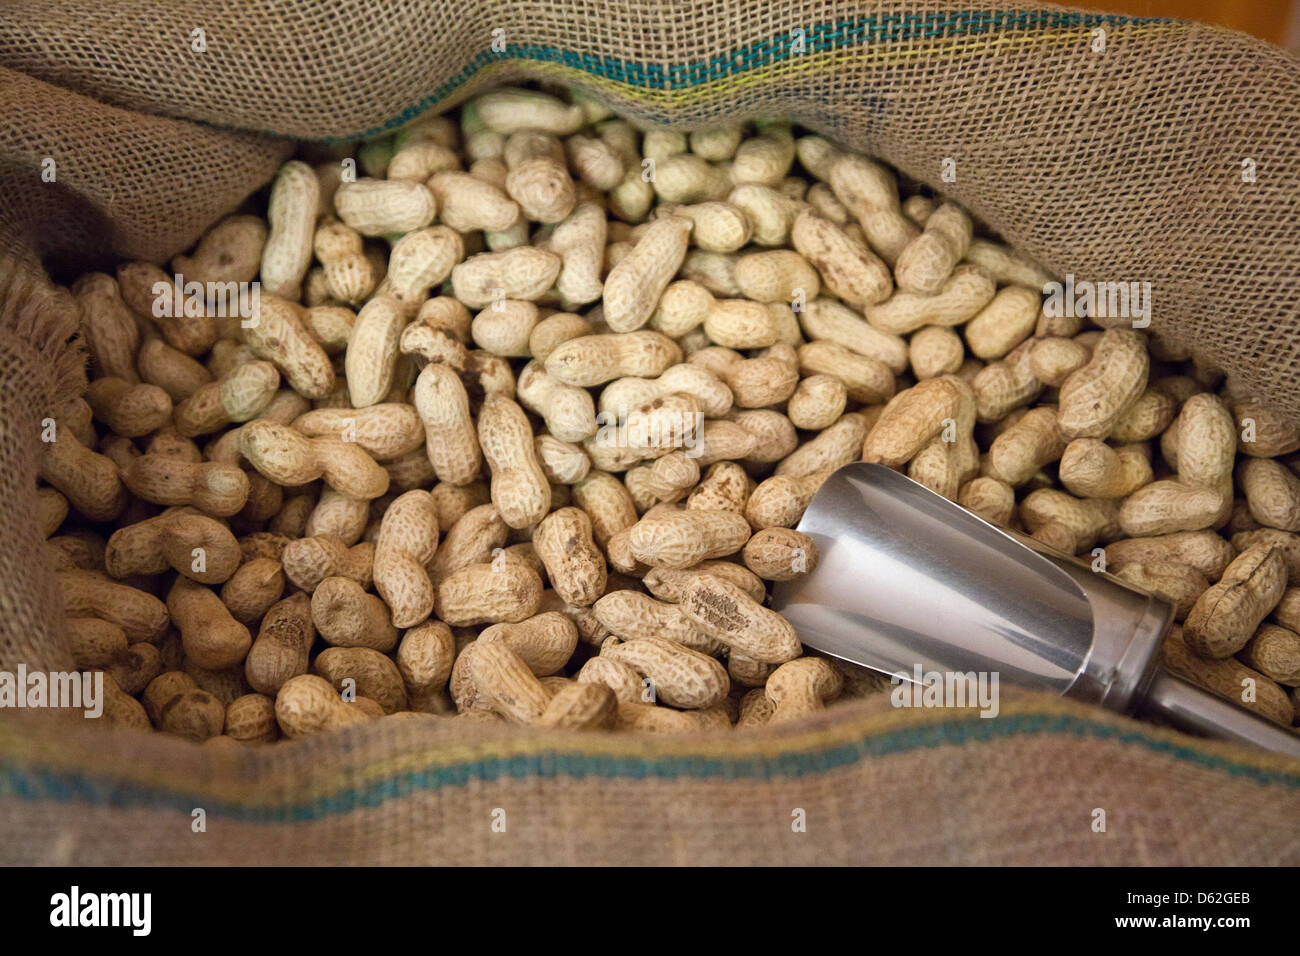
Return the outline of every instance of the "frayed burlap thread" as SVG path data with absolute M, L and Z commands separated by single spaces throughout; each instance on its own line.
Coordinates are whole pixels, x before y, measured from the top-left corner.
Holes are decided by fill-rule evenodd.
M 56 579 L 45 553 L 35 505 L 35 489 L 43 441 L 43 423 L 86 387 L 85 352 L 79 337 L 79 311 L 71 294 L 42 280 L 31 268 L 0 254 L 0 605 L 0 670 L 12 672 L 19 663 L 45 670 L 71 670 L 72 660 L 63 631 L 62 599 Z

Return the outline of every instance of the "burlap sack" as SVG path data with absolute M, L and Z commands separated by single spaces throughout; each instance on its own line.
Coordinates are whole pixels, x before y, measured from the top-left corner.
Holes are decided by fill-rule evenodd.
M 1013 0 L 982 11 L 944 0 L 893 3 L 732 0 L 724 4 L 581 0 L 444 2 L 195 2 L 181 15 L 157 3 L 57 0 L 0 16 L 0 448 L 0 668 L 69 666 L 57 588 L 42 556 L 33 503 L 39 423 L 84 383 L 75 305 L 45 282 L 123 257 L 165 260 L 263 184 L 293 147 L 282 136 L 337 141 L 391 130 L 424 110 L 449 108 L 487 84 L 521 78 L 578 86 L 638 119 L 691 129 L 727 118 L 782 115 L 882 157 L 916 179 L 941 188 L 1054 273 L 1092 280 L 1152 282 L 1155 329 L 1195 347 L 1281 409 L 1298 414 L 1300 250 L 1293 231 L 1300 198 L 1300 68 L 1283 53 L 1244 36 L 1192 24 L 1080 13 Z M 1300 863 L 1300 764 L 1197 740 L 1065 702 L 1031 695 L 1004 700 L 1001 716 L 892 709 L 884 698 L 844 705 L 794 726 L 747 734 L 672 740 L 386 720 L 316 739 L 229 754 L 154 735 L 87 729 L 85 721 L 5 712 L 0 720 L 0 862 L 337 863 Z M 191 832 L 192 810 L 207 811 L 207 832 Z M 956 182 L 939 181 L 944 160 L 956 161 Z M 495 29 L 504 30 L 505 52 L 491 50 Z M 505 811 L 506 833 L 492 829 L 496 809 Z

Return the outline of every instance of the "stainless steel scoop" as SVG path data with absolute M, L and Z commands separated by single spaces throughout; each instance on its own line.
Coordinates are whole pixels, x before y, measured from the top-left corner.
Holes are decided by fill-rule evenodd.
M 1174 613 L 1167 603 L 1029 538 L 1000 530 L 916 482 L 881 465 L 857 462 L 837 470 L 815 495 L 798 527 L 819 546 L 819 564 L 811 574 L 775 587 L 773 606 L 790 620 L 807 646 L 889 675 L 900 674 L 914 682 L 918 665 L 923 674 L 997 674 L 999 681 L 1066 695 L 1125 713 L 1143 713 L 1188 730 L 1300 757 L 1300 737 L 1160 669 L 1158 649 Z

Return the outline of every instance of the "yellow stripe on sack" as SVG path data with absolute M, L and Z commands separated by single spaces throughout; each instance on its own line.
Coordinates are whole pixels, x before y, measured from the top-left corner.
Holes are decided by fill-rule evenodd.
M 477 72 L 475 80 L 482 78 L 485 82 L 505 73 L 526 73 L 531 76 L 552 78 L 567 85 L 576 83 L 599 89 L 612 99 L 642 103 L 648 106 L 680 107 L 736 91 L 766 85 L 777 79 L 835 74 L 860 63 L 900 64 L 941 53 L 945 60 L 964 60 L 987 54 L 996 47 L 1035 47 L 1045 44 L 1061 47 L 1089 42 L 1089 34 L 1082 28 L 1077 32 L 1034 33 L 972 37 L 942 37 L 917 43 L 911 48 L 886 43 L 868 44 L 849 50 L 813 51 L 725 77 L 676 90 L 641 87 L 600 76 L 565 64 L 527 60 L 499 61 L 486 65 Z M 1190 28 L 1188 24 L 1177 20 L 1128 27 L 1114 26 L 1114 31 L 1126 38 L 1156 36 Z M 445 99 L 434 108 L 445 109 L 463 97 Z
M 712 760 L 734 767 L 745 761 L 771 765 L 772 776 L 781 776 L 777 761 L 858 748 L 854 761 L 871 758 L 871 741 L 902 731 L 912 742 L 887 752 L 912 752 L 920 746 L 961 746 L 1002 736 L 1037 734 L 1078 737 L 1078 729 L 1066 725 L 1082 722 L 1098 730 L 1092 737 L 1136 743 L 1178 759 L 1240 775 L 1249 768 L 1265 774 L 1295 775 L 1294 761 L 1260 752 L 1248 752 L 1211 742 L 1195 741 L 1160 728 L 1141 726 L 1070 702 L 1036 696 L 1004 702 L 999 719 L 1008 721 L 995 728 L 969 711 L 955 713 L 950 709 L 898 709 L 875 711 L 826 727 L 782 734 L 741 734 L 712 737 L 636 737 L 612 734 L 539 735 L 469 744 L 445 743 L 390 757 L 329 769 L 305 782 L 286 781 L 271 773 L 252 782 L 214 774 L 203 787 L 204 797 L 243 808 L 272 809 L 311 803 L 356 791 L 359 786 L 457 767 L 532 758 L 627 760 L 631 763 L 680 760 Z M 191 793 L 194 785 L 185 768 L 132 768 L 126 772 L 85 772 L 88 748 L 69 743 L 38 744 L 7 726 L 0 727 L 0 759 L 32 770 L 80 775 L 106 788 L 143 787 L 173 793 Z M 1043 718 L 1025 729 L 1002 732 L 1028 718 Z M 702 775 L 721 781 L 732 779 L 726 772 Z M 937 736 L 920 744 L 914 741 L 930 730 Z M 256 752 L 236 759 L 258 761 Z M 531 770 L 523 776 L 533 779 L 543 775 Z M 257 770 L 243 761 L 241 771 Z
M 347 765 L 346 769 L 331 770 L 316 777 L 310 787 L 293 789 L 297 796 L 326 794 L 356 781 L 456 765 L 486 759 L 505 759 L 561 752 L 630 759 L 698 757 L 721 759 L 769 758 L 792 752 L 814 752 L 859 741 L 865 734 L 944 723 L 952 719 L 953 710 L 898 710 L 856 718 L 824 728 L 774 737 L 742 734 L 704 737 L 577 733 L 570 735 L 552 733 L 470 744 L 446 743 L 386 759 Z M 0 727 L 0 759 L 16 758 L 29 765 L 64 771 L 84 770 L 89 750 L 75 742 L 40 740 L 13 732 L 12 726 L 3 723 Z M 184 769 L 131 767 L 122 772 L 101 775 L 174 790 L 187 775 Z M 249 788 L 218 777 L 208 783 L 214 793 L 247 792 Z M 260 787 L 279 787 L 287 785 L 271 776 L 259 782 Z M 1015 712 L 1015 707 L 1003 706 L 1003 713 Z

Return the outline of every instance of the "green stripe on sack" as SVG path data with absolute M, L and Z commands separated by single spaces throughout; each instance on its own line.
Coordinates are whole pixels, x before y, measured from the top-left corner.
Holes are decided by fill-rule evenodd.
M 812 777 L 848 767 L 865 760 L 938 747 L 1039 735 L 1085 737 L 1128 744 L 1183 762 L 1260 784 L 1300 789 L 1300 774 L 1266 770 L 1128 729 L 1065 714 L 1028 713 L 991 720 L 964 720 L 882 732 L 842 745 L 809 751 L 790 751 L 751 757 L 722 757 L 689 755 L 642 758 L 547 750 L 535 754 L 480 758 L 455 764 L 402 772 L 314 800 L 272 805 L 214 802 L 197 794 L 74 772 L 19 766 L 10 759 L 0 770 L 0 797 L 33 802 L 51 801 L 121 809 L 171 809 L 185 814 L 202 804 L 210 815 L 255 824 L 309 822 L 448 787 L 462 787 L 473 781 L 567 779 L 763 781 Z
M 1084 13 L 1050 10 L 1022 11 L 971 10 L 908 15 L 876 15 L 811 24 L 802 37 L 807 52 L 794 52 L 797 36 L 791 30 L 704 60 L 675 64 L 650 64 L 533 44 L 508 44 L 503 51 L 480 50 L 464 67 L 418 103 L 380 125 L 349 137 L 328 137 L 324 142 L 341 142 L 378 136 L 404 125 L 450 96 L 487 66 L 512 61 L 554 64 L 633 88 L 665 91 L 690 90 L 797 57 L 882 43 L 893 44 L 1014 32 L 1023 33 L 1120 25 L 1180 24 L 1186 21 L 1163 18 Z M 668 122 L 671 115 L 650 113 L 653 119 Z

